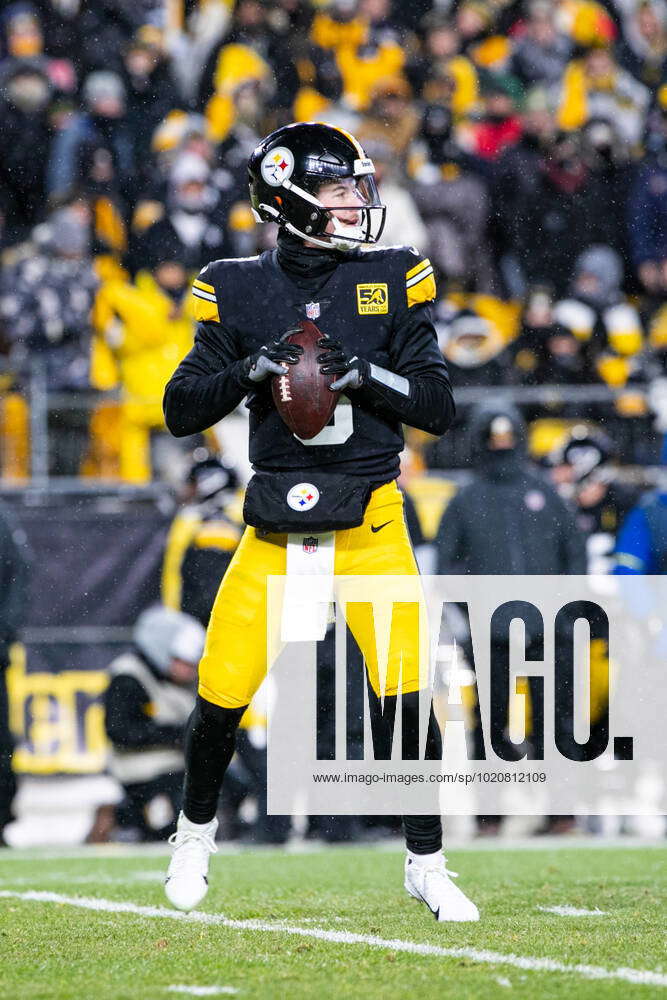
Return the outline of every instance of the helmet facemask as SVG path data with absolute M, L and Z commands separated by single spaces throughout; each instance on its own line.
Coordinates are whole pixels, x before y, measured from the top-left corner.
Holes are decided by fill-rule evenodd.
M 381 201 L 373 173 L 369 172 L 341 177 L 324 177 L 316 175 L 307 175 L 306 182 L 301 190 L 293 192 L 305 198 L 313 208 L 309 211 L 310 218 L 299 235 L 310 243 L 323 248 L 350 251 L 362 245 L 378 242 L 384 226 L 386 208 Z

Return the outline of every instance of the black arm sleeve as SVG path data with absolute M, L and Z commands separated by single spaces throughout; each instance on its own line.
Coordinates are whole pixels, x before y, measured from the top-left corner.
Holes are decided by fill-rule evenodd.
M 354 393 L 354 399 L 391 419 L 397 419 L 413 427 L 438 435 L 443 434 L 452 423 L 455 413 L 455 406 L 447 368 L 438 344 L 429 306 L 425 304 L 414 306 L 402 314 L 393 335 L 390 350 L 391 372 L 407 380 L 407 393 L 401 390 L 405 387 L 399 379 L 400 389 L 386 384 L 370 375 L 361 388 Z
M 174 436 L 181 437 L 200 432 L 210 427 L 234 410 L 248 392 L 248 388 L 244 385 L 242 360 L 233 337 L 222 324 L 214 322 L 202 322 L 198 324 L 193 348 L 181 362 L 164 389 L 163 408 L 167 427 Z
M 185 726 L 156 724 L 145 712 L 145 706 L 150 702 L 147 693 L 137 679 L 128 675 L 121 675 L 112 678 L 105 695 L 105 725 L 107 736 L 113 745 L 123 750 L 136 750 L 160 747 L 180 748 L 183 743 Z

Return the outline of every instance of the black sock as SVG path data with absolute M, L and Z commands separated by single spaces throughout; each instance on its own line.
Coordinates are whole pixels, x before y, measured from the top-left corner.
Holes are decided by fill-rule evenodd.
M 442 850 L 442 823 L 440 814 L 403 817 L 403 826 L 407 849 L 416 854 L 430 854 Z M 419 716 L 419 692 L 415 692 L 403 696 L 403 719 L 403 744 L 418 746 Z M 425 748 L 425 760 L 440 760 L 442 756 L 442 741 L 439 726 L 431 706 Z M 434 793 L 437 803 L 439 786 L 434 785 Z M 408 730 L 406 739 L 406 726 Z
M 204 824 L 211 821 L 216 814 L 221 785 L 234 752 L 236 729 L 247 706 L 236 709 L 228 709 L 217 706 L 197 696 L 195 708 L 188 723 L 185 745 L 186 771 L 183 800 L 183 811 L 187 819 L 194 823 Z
M 402 820 L 407 849 L 416 854 L 431 854 L 442 850 L 442 823 L 440 815 L 426 815 L 424 816 L 404 816 Z
M 442 821 L 438 812 L 432 815 L 406 816 L 402 819 L 407 848 L 415 854 L 431 854 L 442 849 Z M 368 683 L 370 712 L 375 714 L 374 750 L 377 759 L 390 759 L 392 737 L 398 696 L 386 696 L 381 710 L 380 701 Z M 419 720 L 420 692 L 416 691 L 401 696 L 402 730 L 402 752 L 405 760 L 414 760 L 419 758 Z M 442 742 L 439 726 L 431 706 L 425 746 L 425 757 L 427 761 L 442 759 Z M 437 810 L 438 786 L 433 785 L 434 806 Z

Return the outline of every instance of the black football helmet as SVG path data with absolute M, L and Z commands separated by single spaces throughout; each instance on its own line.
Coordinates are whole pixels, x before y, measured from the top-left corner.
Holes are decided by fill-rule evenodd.
M 204 502 L 224 492 L 233 492 L 239 487 L 239 478 L 235 470 L 230 466 L 226 465 L 214 455 L 209 453 L 206 448 L 196 448 L 193 455 L 193 462 L 186 475 L 185 482 L 192 492 L 195 502 Z
M 257 220 L 263 222 L 273 221 L 286 231 L 319 247 L 348 251 L 365 244 L 378 242 L 383 229 L 386 209 L 381 202 L 374 175 L 374 166 L 356 139 L 349 133 L 333 125 L 312 122 L 291 124 L 274 131 L 260 143 L 249 159 L 249 183 L 251 203 Z M 328 205 L 317 196 L 322 185 L 349 178 L 350 204 Z M 343 222 L 335 213 L 358 212 L 358 223 L 349 225 Z
M 552 457 L 552 465 L 568 465 L 572 470 L 572 481 L 578 485 L 583 485 L 591 478 L 604 479 L 608 477 L 610 463 L 616 458 L 616 448 L 612 440 L 602 430 L 581 425 L 576 425 Z

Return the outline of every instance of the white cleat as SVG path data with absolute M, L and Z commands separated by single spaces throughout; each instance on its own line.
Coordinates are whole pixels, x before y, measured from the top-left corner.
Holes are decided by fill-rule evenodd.
M 168 899 L 173 906 L 181 910 L 189 911 L 197 907 L 206 895 L 208 888 L 209 855 L 218 851 L 214 838 L 218 825 L 217 817 L 205 824 L 195 824 L 188 820 L 181 811 L 178 821 L 176 831 L 169 839 L 169 843 L 175 846 L 165 881 L 165 892 Z
M 451 880 L 457 877 L 457 873 L 449 871 L 446 866 L 446 860 L 442 853 L 421 856 L 408 852 L 405 863 L 405 876 L 404 887 L 410 895 L 426 904 L 439 922 L 479 921 L 479 912 L 476 906 Z

